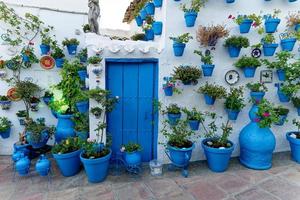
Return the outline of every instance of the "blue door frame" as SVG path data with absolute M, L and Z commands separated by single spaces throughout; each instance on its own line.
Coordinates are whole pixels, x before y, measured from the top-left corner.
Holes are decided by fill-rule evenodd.
M 117 66 L 126 64 L 130 65 L 130 63 L 137 64 L 142 64 L 149 63 L 153 64 L 154 69 L 153 76 L 153 96 L 154 100 L 158 100 L 158 59 L 153 58 L 143 59 L 137 59 L 111 58 L 107 58 L 109 59 L 105 59 L 106 75 L 106 89 L 110 89 L 109 80 L 109 66 L 113 65 Z M 153 133 L 152 136 L 152 159 L 153 159 L 157 158 L 157 154 L 158 136 L 158 111 L 157 113 L 154 107 L 152 111 L 153 113 L 152 121 L 153 119 L 152 128 Z M 123 129 L 123 123 L 122 125 L 119 121 L 119 124 L 115 124 L 115 126 L 122 126 Z M 116 74 L 116 77 L 121 75 Z M 140 117 L 142 116 L 137 115 Z M 109 126 L 108 129 L 110 129 Z

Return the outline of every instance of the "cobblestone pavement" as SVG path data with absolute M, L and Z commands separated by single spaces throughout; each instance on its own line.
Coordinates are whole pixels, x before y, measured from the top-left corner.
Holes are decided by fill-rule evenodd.
M 105 200 L 115 199 L 118 200 L 162 199 L 167 200 L 259 200 L 300 200 L 300 165 L 290 160 L 289 153 L 283 153 L 275 154 L 272 169 L 265 171 L 257 171 L 248 169 L 240 165 L 237 159 L 232 159 L 230 167 L 228 171 L 224 173 L 213 173 L 207 167 L 205 162 L 196 162 L 192 163 L 189 169 L 190 175 L 188 178 L 182 178 L 180 171 L 174 171 L 170 172 L 165 169 L 162 177 L 156 178 L 149 175 L 149 169 L 145 168 L 142 175 L 138 177 L 130 175 L 124 172 L 121 176 L 115 176 L 109 175 L 105 182 L 97 184 L 89 184 L 83 170 L 77 176 L 66 178 L 61 176 L 54 162 L 53 163 L 53 175 L 51 184 L 44 178 L 40 177 L 33 172 L 29 177 L 18 177 L 13 182 L 13 173 L 11 165 L 10 157 L 4 156 L 0 157 L 0 200 L 34 200 L 47 199 L 52 200 L 56 199 L 69 200 L 86 200 L 90 199 Z

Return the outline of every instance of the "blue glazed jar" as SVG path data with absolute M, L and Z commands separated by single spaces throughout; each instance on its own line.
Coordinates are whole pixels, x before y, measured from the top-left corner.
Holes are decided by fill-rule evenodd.
M 287 39 L 282 39 L 280 43 L 282 50 L 283 51 L 293 51 L 294 46 L 296 42 L 296 38 L 289 38 Z
M 152 28 L 155 35 L 161 35 L 162 33 L 162 31 L 163 23 L 159 21 L 155 21 L 152 25 Z
M 154 32 L 152 28 L 150 29 L 145 30 L 145 37 L 147 41 L 154 40 Z
M 243 70 L 245 78 L 253 78 L 255 76 L 256 68 L 257 67 L 244 67 Z
M 266 33 L 273 33 L 277 30 L 277 26 L 278 26 L 281 20 L 277 18 L 269 18 L 265 20 L 265 29 Z
M 29 173 L 30 165 L 30 161 L 27 156 L 26 156 L 22 158 L 15 163 L 15 168 L 18 173 L 20 176 L 24 176 L 28 174 Z
M 76 175 L 80 170 L 80 155 L 81 151 L 80 149 L 78 150 L 73 152 L 62 154 L 53 154 L 54 159 L 55 159 L 58 166 L 62 175 L 66 177 L 68 177 Z
M 174 41 L 173 46 L 173 51 L 175 56 L 178 57 L 179 57 L 183 55 L 186 44 L 182 43 L 179 43 Z
M 188 122 L 191 130 L 196 131 L 199 129 L 200 121 L 196 120 L 189 120 Z
M 276 71 L 279 81 L 285 81 L 286 79 L 286 74 L 284 70 L 280 69 L 279 69 Z
M 191 12 L 190 10 L 189 12 L 185 12 L 184 14 L 185 22 L 187 27 L 194 27 L 195 23 L 198 13 L 193 11 Z
M 26 133 L 26 141 L 31 145 L 33 149 L 36 149 L 44 147 L 47 143 L 49 138 L 49 134 L 47 130 L 44 130 L 40 135 L 39 141 L 36 141 L 32 139 L 33 137 L 32 138 L 32 133 L 28 131 Z
M 209 64 L 205 64 L 201 65 L 201 66 L 203 73 L 203 74 L 205 77 L 209 77 L 212 76 L 213 71 L 215 67 L 215 65 Z
M 4 131 L 0 131 L 0 134 L 3 139 L 6 139 L 10 137 L 11 129 L 12 128 L 8 128 L 8 129 Z
M 129 166 L 137 166 L 141 165 L 142 160 L 142 156 L 140 151 L 137 151 L 133 152 L 125 152 L 124 156 L 126 164 Z
M 166 96 L 172 96 L 173 94 L 173 87 L 171 86 L 167 87 L 164 87 L 164 92 Z
M 147 14 L 148 15 L 154 15 L 155 11 L 155 7 L 153 3 L 149 2 L 148 3 L 147 2 L 145 6 L 145 10 Z
M 50 50 L 50 46 L 48 45 L 41 44 L 40 46 L 41 54 L 43 55 L 47 55 L 48 54 Z
M 210 96 L 206 94 L 204 94 L 204 99 L 206 104 L 209 105 L 214 105 L 216 98 Z
M 207 141 L 211 140 L 210 139 L 206 139 L 201 142 L 201 145 L 204 151 L 205 156 L 207 160 L 208 166 L 212 171 L 217 172 L 222 172 L 226 171 L 229 165 L 230 158 L 232 153 L 234 149 L 234 146 L 232 142 L 230 141 L 227 142 L 231 144 L 231 147 L 227 148 L 213 148 L 206 145 Z
M 181 113 L 177 114 L 174 114 L 168 113 L 168 120 L 170 125 L 172 125 L 172 126 L 177 124 L 179 119 L 181 118 Z
M 49 174 L 51 166 L 51 163 L 50 162 L 44 154 L 42 154 L 37 162 L 35 166 L 36 172 L 41 176 L 47 176 Z
M 76 103 L 76 107 L 77 109 L 80 113 L 84 113 L 88 112 L 89 108 L 89 101 L 87 100 L 85 101 L 83 101 Z
M 69 55 L 76 55 L 77 51 L 77 49 L 78 45 L 67 45 L 67 48 Z
M 250 30 L 251 26 L 253 22 L 253 20 L 249 19 L 244 19 L 240 25 L 239 26 L 240 32 L 241 34 L 246 33 L 248 33 Z
M 249 117 L 251 121 L 256 121 L 254 120 L 258 118 L 258 117 L 256 113 L 258 112 L 258 105 L 257 104 L 253 104 L 248 114 Z
M 263 98 L 265 96 L 265 92 L 255 92 L 251 91 L 250 94 L 251 98 L 254 99 L 255 102 L 260 102 Z
M 158 7 L 156 8 L 161 7 L 162 7 L 162 4 L 163 0 L 154 0 L 153 2 L 155 7 Z
M 294 161 L 298 163 L 300 163 L 300 139 L 290 136 L 293 134 L 300 134 L 300 132 L 289 132 L 287 133 L 286 134 L 286 138 L 289 142 L 291 150 L 291 156 Z
M 146 12 L 145 8 L 144 8 L 140 10 L 140 16 L 142 20 L 145 20 L 147 16 L 147 12 Z
M 172 163 L 174 165 L 178 167 L 184 167 L 188 166 L 189 162 L 191 158 L 193 149 L 194 149 L 195 145 L 193 144 L 191 147 L 187 148 L 179 148 L 168 145 L 166 151 L 167 155 Z
M 278 46 L 278 44 L 268 44 L 264 43 L 263 46 L 263 50 L 264 56 L 273 56 Z
M 62 58 L 57 58 L 56 57 L 55 62 L 57 68 L 62 68 L 64 63 L 64 59 Z
M 143 22 L 143 21 L 140 15 L 139 15 L 135 17 L 135 20 L 138 27 L 142 26 Z
M 229 45 L 228 50 L 229 56 L 233 58 L 235 57 L 239 57 L 239 56 L 241 49 L 240 47 L 230 46 Z
M 228 119 L 231 120 L 237 120 L 238 116 L 240 111 L 238 110 L 226 109 L 228 115 Z
M 56 128 L 55 139 L 57 143 L 59 143 L 63 140 L 68 138 L 69 137 L 73 137 L 75 136 L 74 127 L 74 122 L 71 120 L 72 116 L 71 114 L 64 114 L 66 115 L 61 114 L 57 114 L 58 122 Z

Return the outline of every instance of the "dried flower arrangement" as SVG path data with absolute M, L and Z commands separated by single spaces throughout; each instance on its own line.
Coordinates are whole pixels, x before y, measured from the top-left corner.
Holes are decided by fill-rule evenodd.
M 213 47 L 215 46 L 218 40 L 219 39 L 228 36 L 229 31 L 226 29 L 224 25 L 220 25 L 202 26 L 200 25 L 198 28 L 196 36 L 198 42 L 203 46 L 208 47 L 208 46 Z

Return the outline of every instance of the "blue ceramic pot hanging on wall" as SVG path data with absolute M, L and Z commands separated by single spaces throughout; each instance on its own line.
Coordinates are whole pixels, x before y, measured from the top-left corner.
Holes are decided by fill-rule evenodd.
M 42 44 L 40 45 L 41 55 L 47 55 L 50 50 L 50 47 L 51 46 Z
M 162 31 L 163 23 L 159 21 L 155 21 L 152 25 L 152 28 L 155 35 L 161 35 L 162 33 Z
M 215 67 L 215 65 L 209 64 L 203 64 L 205 65 L 201 65 L 202 71 L 203 71 L 203 75 L 206 77 L 208 77 L 212 76 L 213 71 Z
M 266 33 L 272 33 L 276 32 L 278 26 L 281 20 L 277 18 L 273 18 L 269 17 L 270 18 L 265 19 L 265 29 Z
M 241 34 L 246 33 L 248 33 L 250 30 L 251 26 L 253 22 L 253 20 L 249 19 L 244 19 L 240 25 L 239 26 L 240 32 Z
M 289 38 L 287 39 L 282 39 L 280 43 L 282 50 L 283 51 L 293 51 L 294 46 L 296 42 L 296 38 Z
M 135 17 L 136 23 L 138 27 L 142 26 L 143 22 L 143 21 L 140 15 L 139 15 Z
M 182 43 L 179 43 L 174 41 L 173 46 L 173 51 L 175 56 L 178 57 L 179 57 L 183 55 L 186 44 Z
M 285 81 L 286 79 L 286 74 L 284 70 L 280 69 L 279 69 L 276 71 L 279 81 Z
M 196 131 L 199 129 L 200 121 L 196 120 L 189 120 L 188 122 L 191 130 Z
M 156 8 L 161 7 L 162 7 L 163 0 L 154 0 L 153 2 L 155 7 L 158 7 Z
M 196 19 L 198 14 L 197 12 L 189 11 L 190 12 L 185 12 L 184 14 L 185 22 L 187 27 L 194 27 Z
M 238 57 L 240 53 L 241 49 L 240 47 L 230 46 L 229 45 L 228 50 L 229 56 L 232 58 Z
M 264 43 L 263 46 L 263 50 L 264 56 L 273 56 L 278 46 L 278 44 L 270 44 Z
M 145 30 L 145 36 L 147 41 L 154 40 L 154 32 L 152 28 L 150 29 Z
M 148 3 L 147 2 L 145 6 L 145 10 L 147 14 L 148 15 L 154 15 L 155 11 L 155 7 L 153 3 L 149 2 Z
M 164 86 L 163 90 L 164 89 L 165 96 L 172 96 L 173 94 L 173 87 L 171 86 Z

